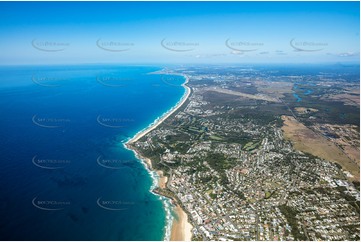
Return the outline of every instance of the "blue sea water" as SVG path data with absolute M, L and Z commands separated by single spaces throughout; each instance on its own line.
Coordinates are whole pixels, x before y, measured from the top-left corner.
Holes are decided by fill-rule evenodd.
M 124 148 L 122 143 L 147 126 L 177 103 L 185 91 L 180 85 L 185 79 L 180 76 L 172 76 L 171 82 L 178 85 L 169 85 L 169 75 L 165 82 L 164 75 L 148 73 L 162 69 L 158 67 L 134 66 L 117 66 L 86 65 L 82 66 L 44 66 L 0 67 L 0 148 L 1 152 L 0 187 L 0 240 L 162 240 L 166 234 L 167 213 L 161 198 L 150 192 L 153 181 L 149 173 L 131 151 Z

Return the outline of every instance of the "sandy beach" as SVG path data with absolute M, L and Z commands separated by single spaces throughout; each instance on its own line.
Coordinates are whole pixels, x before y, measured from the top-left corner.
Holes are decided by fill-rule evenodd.
M 170 240 L 173 241 L 191 241 L 191 235 L 192 237 L 191 229 L 192 231 L 192 226 L 188 221 L 188 216 L 179 205 L 177 205 L 174 210 L 176 214 L 177 218 L 174 219 L 173 222 Z
M 166 188 L 167 180 L 168 182 L 168 177 L 163 175 L 163 171 L 159 170 L 156 171 L 159 177 L 158 185 L 160 188 L 164 189 Z
M 152 125 L 140 132 L 135 135 L 134 137 L 127 141 L 127 144 L 133 143 L 135 142 L 148 133 L 156 128 L 165 120 L 171 115 L 180 107 L 181 107 L 188 98 L 191 92 L 190 88 L 186 85 L 188 83 L 189 79 L 186 75 L 181 75 L 185 77 L 186 81 L 181 85 L 186 89 L 186 93 L 183 96 L 180 102 L 177 103 L 174 107 L 161 117 Z
M 173 219 L 170 238 L 171 241 L 190 241 L 192 235 L 191 231 L 193 226 L 188 222 L 188 216 L 178 204 L 173 210 L 176 215 L 174 219 Z M 182 75 L 187 80 L 182 85 L 186 90 L 186 91 L 181 100 L 170 110 L 157 120 L 151 125 L 147 128 L 138 133 L 132 138 L 127 141 L 125 145 L 131 149 L 128 145 L 132 144 L 144 136 L 148 133 L 156 128 L 165 120 L 171 115 L 180 107 L 183 105 L 188 98 L 192 90 L 186 85 L 190 79 L 186 75 Z M 156 170 L 159 177 L 158 186 L 163 189 L 167 187 L 166 186 L 168 181 L 168 177 L 164 175 L 162 170 Z M 137 154 L 136 150 L 132 150 L 136 153 L 137 158 L 138 157 L 146 163 L 148 168 L 152 170 L 152 164 L 150 159 Z

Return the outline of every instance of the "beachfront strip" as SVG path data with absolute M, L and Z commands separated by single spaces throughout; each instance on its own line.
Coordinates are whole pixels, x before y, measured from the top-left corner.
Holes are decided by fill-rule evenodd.
M 180 101 L 173 107 L 170 110 L 160 117 L 153 123 L 143 130 L 139 132 L 133 137 L 127 141 L 127 145 L 135 142 L 144 136 L 148 133 L 155 129 L 165 120 L 175 112 L 176 112 L 178 108 L 182 106 L 188 98 L 191 92 L 191 90 L 186 84 L 188 83 L 189 79 L 188 75 L 184 75 L 180 74 L 185 78 L 185 81 L 181 86 L 185 88 L 185 92 Z M 154 72 L 150 74 L 166 74 L 168 73 L 158 72 Z M 175 73 L 172 75 L 180 75 L 176 73 Z
M 183 100 L 182 105 L 153 129 L 129 145 L 132 149 L 151 160 L 153 169 L 162 170 L 168 178 L 166 185 L 156 189 L 157 193 L 171 198 L 186 211 L 192 226 L 192 240 L 359 240 L 359 178 L 344 170 L 341 165 L 294 149 L 292 143 L 284 138 L 282 115 L 295 115 L 289 109 L 290 104 L 281 98 L 289 89 L 287 82 L 283 93 L 276 92 L 277 96 L 264 92 L 244 95 L 240 90 L 238 80 L 234 81 L 235 74 L 203 74 L 198 75 L 194 69 L 186 73 L 191 81 L 187 84 L 192 88 L 192 93 L 187 100 Z M 232 90 L 218 92 L 219 88 Z
M 125 146 L 129 149 L 133 150 L 138 158 L 143 161 L 148 168 L 149 169 L 153 170 L 152 162 L 149 158 L 145 157 L 135 149 L 132 145 L 133 144 L 153 130 L 157 128 L 160 124 L 180 108 L 187 100 L 191 93 L 191 89 L 186 85 L 189 81 L 189 77 L 186 75 L 173 72 L 169 73 L 165 71 L 157 71 L 148 74 L 153 74 L 170 75 L 174 76 L 179 75 L 185 78 L 185 82 L 181 85 L 185 90 L 185 92 L 181 99 L 177 104 L 147 127 L 139 132 L 125 143 Z M 171 231 L 170 238 L 173 241 L 187 241 L 191 240 L 192 236 L 192 226 L 189 222 L 187 213 L 178 205 L 173 208 L 173 212 L 176 214 L 176 218 L 173 218 Z M 161 188 L 165 188 L 168 178 L 165 176 L 163 176 L 163 171 L 159 170 L 157 172 L 159 177 L 158 186 Z

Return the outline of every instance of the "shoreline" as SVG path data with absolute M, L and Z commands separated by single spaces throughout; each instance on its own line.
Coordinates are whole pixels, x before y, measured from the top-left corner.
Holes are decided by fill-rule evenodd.
M 140 160 L 141 160 L 148 170 L 154 182 L 151 188 L 151 192 L 159 196 L 170 199 L 154 192 L 153 190 L 157 187 L 164 189 L 167 187 L 168 177 L 163 175 L 163 170 L 154 170 L 152 167 L 152 163 L 150 159 L 143 156 L 138 153 L 137 150 L 131 146 L 137 141 L 156 128 L 164 121 L 175 112 L 186 102 L 189 97 L 191 93 L 191 89 L 186 85 L 189 80 L 188 76 L 183 74 L 173 73 L 168 74 L 175 75 L 180 75 L 185 78 L 185 82 L 181 86 L 185 88 L 186 91 L 183 95 L 179 102 L 168 111 L 158 118 L 146 128 L 137 133 L 123 144 L 128 149 L 134 152 L 135 156 Z M 176 216 L 172 216 L 171 221 L 167 221 L 166 227 L 166 231 L 165 235 L 164 240 L 177 241 L 190 241 L 192 236 L 192 232 L 191 231 L 193 227 L 188 221 L 188 216 L 178 204 L 176 207 L 172 206 L 172 210 Z M 166 74 L 160 71 L 156 74 Z M 168 204 L 165 204 L 163 205 L 168 206 Z M 155 172 L 156 176 L 153 176 Z
M 185 94 L 184 94 L 179 102 L 173 107 L 168 111 L 165 113 L 146 128 L 137 133 L 137 134 L 126 142 L 126 145 L 131 144 L 137 141 L 148 133 L 156 128 L 165 120 L 181 107 L 185 102 L 188 98 L 191 92 L 191 89 L 185 84 L 187 84 L 189 80 L 188 76 L 184 75 L 181 75 L 181 76 L 185 77 L 186 81 L 181 86 L 185 88 L 186 90 Z M 171 74 L 174 75 L 179 75 L 181 74 Z
M 171 232 L 170 241 L 191 241 L 192 234 L 191 231 L 193 227 L 192 226 L 188 221 L 188 216 L 184 211 L 178 204 L 174 209 L 174 211 L 176 214 L 177 218 L 174 218 Z

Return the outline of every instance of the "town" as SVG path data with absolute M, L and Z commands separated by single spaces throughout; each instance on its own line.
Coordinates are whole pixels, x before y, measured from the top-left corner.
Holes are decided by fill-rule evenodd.
M 193 240 L 359 240 L 360 233 L 359 229 L 360 209 L 359 177 L 343 168 L 340 164 L 294 148 L 291 140 L 285 138 L 283 127 L 283 117 L 293 116 L 301 121 L 305 119 L 305 114 L 296 114 L 295 102 L 294 80 L 300 80 L 297 76 L 287 77 L 292 81 L 275 82 L 276 77 L 271 75 L 268 78 L 251 69 L 242 70 L 244 76 L 234 73 L 233 69 L 221 71 L 217 69 L 208 70 L 206 75 L 202 69 L 179 70 L 172 72 L 187 74 L 192 92 L 187 102 L 159 126 L 133 144 L 133 148 L 143 156 L 151 159 L 153 168 L 164 172 L 168 177 L 166 188 L 156 188 L 157 192 L 171 197 L 186 211 L 193 226 Z M 322 126 L 313 112 L 309 112 L 308 120 L 312 120 L 314 126 Z M 359 138 L 359 132 L 352 132 L 355 144 Z M 338 125 L 346 128 L 345 124 L 341 124 L 335 120 Z M 267 88 L 268 83 L 275 88 Z M 307 106 L 310 111 L 314 107 Z M 352 88 L 357 87 L 357 81 Z

